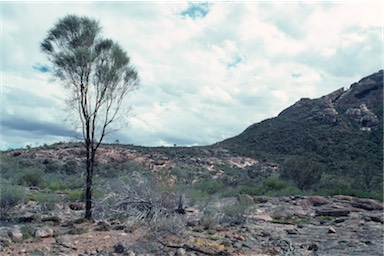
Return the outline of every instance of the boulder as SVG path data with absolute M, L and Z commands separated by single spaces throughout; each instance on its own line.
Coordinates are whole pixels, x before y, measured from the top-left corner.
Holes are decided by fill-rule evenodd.
M 67 248 L 75 250 L 78 248 L 73 244 L 68 235 L 63 235 L 65 236 L 61 236 L 56 238 L 56 242 L 57 244 L 66 248 Z
M 324 197 L 320 196 L 310 196 L 309 195 L 308 200 L 313 206 L 319 206 L 324 205 L 329 203 L 330 201 Z
M 53 230 L 49 227 L 46 226 L 41 228 L 36 229 L 34 236 L 38 238 L 43 238 L 52 237 L 53 235 Z
M 349 209 L 341 208 L 321 208 L 316 210 L 316 216 L 327 216 L 338 217 L 347 216 L 349 215 L 351 211 Z
M 9 230 L 8 233 L 9 236 L 13 242 L 19 242 L 23 240 L 23 235 L 21 231 L 19 231 L 21 230 L 17 228 L 13 228 Z

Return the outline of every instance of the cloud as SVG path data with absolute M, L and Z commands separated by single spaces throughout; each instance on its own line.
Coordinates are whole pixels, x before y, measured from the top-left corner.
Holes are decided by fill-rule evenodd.
M 2 132 L 7 141 L 1 148 L 20 145 L 24 147 L 26 141 L 48 141 L 71 139 L 72 124 L 65 121 L 69 113 L 64 103 L 69 92 L 49 79 L 49 63 L 38 46 L 49 30 L 59 18 L 66 14 L 83 15 L 98 19 L 103 28 L 103 35 L 116 41 L 126 50 L 138 72 L 142 83 L 141 88 L 130 96 L 127 107 L 132 105 L 133 113 L 128 126 L 109 136 L 108 140 L 147 146 L 172 145 L 207 145 L 238 134 L 251 124 L 275 116 L 285 108 L 303 97 L 319 97 L 342 87 L 346 87 L 363 77 L 382 68 L 382 3 L 335 3 L 231 2 L 196 3 L 180 2 L 96 2 L 68 3 L 64 2 L 24 3 L 3 2 L 2 7 L 2 93 L 2 110 L 7 118 Z M 22 130 L 23 123 L 29 127 Z

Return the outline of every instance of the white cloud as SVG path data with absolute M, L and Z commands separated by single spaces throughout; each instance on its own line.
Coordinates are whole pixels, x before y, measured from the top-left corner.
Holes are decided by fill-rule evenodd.
M 63 121 L 65 115 L 63 99 L 67 93 L 59 85 L 50 83 L 46 73 L 40 72 L 48 62 L 39 49 L 39 44 L 49 30 L 59 18 L 68 13 L 90 16 L 99 20 L 103 28 L 103 35 L 117 41 L 127 51 L 141 78 L 142 87 L 131 96 L 130 100 L 134 113 L 129 126 L 110 136 L 111 140 L 119 139 L 123 143 L 146 145 L 198 145 L 210 144 L 238 134 L 251 124 L 276 115 L 302 97 L 318 97 L 351 83 L 382 68 L 382 3 L 338 3 L 230 2 L 218 2 L 194 5 L 187 2 L 123 2 L 51 3 L 3 2 L 2 7 L 2 103 L 2 111 L 18 120 L 25 119 L 32 125 L 42 124 L 50 133 L 43 137 L 33 132 L 17 132 L 10 127 L 2 130 L 6 133 L 0 145 L 1 149 L 25 144 L 39 138 L 45 142 L 54 141 L 62 130 L 51 125 L 54 121 L 58 126 L 71 128 L 70 124 Z

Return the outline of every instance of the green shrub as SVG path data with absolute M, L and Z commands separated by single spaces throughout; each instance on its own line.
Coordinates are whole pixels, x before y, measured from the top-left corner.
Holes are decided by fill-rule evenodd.
M 269 178 L 268 178 L 263 181 L 263 185 L 266 189 L 267 190 L 274 191 L 278 191 L 283 189 L 287 187 L 287 183 L 284 181 L 276 177 L 271 177 Z
M 57 195 L 53 193 L 38 193 L 36 196 L 36 200 L 40 205 L 42 211 L 51 211 L 55 209 L 56 205 L 59 201 L 59 199 Z
M 208 193 L 209 194 L 215 194 L 221 192 L 223 192 L 225 189 L 223 185 L 219 180 L 209 179 L 204 179 L 195 184 L 195 188 Z
M 84 190 L 76 189 L 72 190 L 70 190 L 66 192 L 66 196 L 68 200 L 72 202 L 79 201 L 85 199 L 85 197 Z
M 284 163 L 282 171 L 281 176 L 284 179 L 290 180 L 296 184 L 299 189 L 303 191 L 308 189 L 312 187 L 318 183 L 324 170 L 323 164 L 310 160 L 303 156 L 293 156 L 286 159 Z
M 1 215 L 0 217 L 3 218 L 5 213 L 6 213 L 13 207 L 18 204 L 22 203 L 25 197 L 25 191 L 23 187 L 15 185 L 7 184 L 1 184 L 0 189 L 0 211 Z
M 348 189 L 338 188 L 335 188 L 331 189 L 323 189 L 319 191 L 318 192 L 319 195 L 329 196 L 336 195 L 347 195 L 362 198 L 370 198 L 383 201 L 383 194 L 381 193 L 371 193 L 361 190 L 357 189 L 353 189 L 349 188 Z
M 196 189 L 191 189 L 193 190 L 189 191 L 188 196 L 191 201 L 192 204 L 204 205 L 208 203 L 211 199 L 212 201 L 212 195 L 211 195 L 205 191 L 198 190 Z
M 21 169 L 19 175 L 19 179 L 18 181 L 19 185 L 28 186 L 43 186 L 44 182 L 44 172 L 39 169 L 31 168 L 24 168 L 26 169 Z
M 254 202 L 250 200 L 246 199 L 246 197 L 240 197 L 241 200 L 232 205 L 224 206 L 223 211 L 224 215 L 222 219 L 222 222 L 236 222 L 236 224 L 241 224 L 245 222 L 246 220 L 245 214 L 247 209 L 253 205 L 254 205 Z
M 257 184 L 253 185 L 246 185 L 239 188 L 238 194 L 258 195 L 264 195 L 266 191 L 265 192 L 265 188 Z
M 47 186 L 50 190 L 55 191 L 65 190 L 67 186 L 62 180 L 53 180 L 55 181 L 50 181 Z
M 28 224 L 22 226 L 20 230 L 23 236 L 23 239 L 28 239 L 34 236 L 35 228 L 33 225 L 28 223 Z
M 270 196 L 276 196 L 274 197 L 281 196 L 285 196 L 300 195 L 304 195 L 308 193 L 304 192 L 297 187 L 296 186 L 288 185 L 284 189 L 272 191 L 267 191 L 265 194 L 265 195 Z

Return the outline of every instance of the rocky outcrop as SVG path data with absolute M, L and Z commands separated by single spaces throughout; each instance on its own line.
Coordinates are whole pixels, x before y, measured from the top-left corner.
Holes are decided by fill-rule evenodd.
M 343 94 L 338 101 L 338 104 L 348 107 L 354 107 L 359 106 L 363 104 L 367 105 L 369 108 L 373 106 L 381 106 L 383 103 L 383 70 L 380 71 L 364 78 L 363 78 L 358 82 L 351 85 L 350 89 Z
M 362 103 L 358 108 L 349 108 L 345 113 L 346 116 L 352 121 L 356 123 L 363 129 L 369 130 L 373 127 L 376 127 L 379 123 L 379 118 L 372 112 L 367 108 L 366 104 Z
M 355 124 L 366 130 L 377 126 L 380 121 L 377 115 L 370 108 L 382 106 L 383 102 L 383 70 L 362 79 L 357 83 L 352 84 L 349 90 L 341 88 L 329 94 L 317 99 L 302 98 L 292 106 L 282 111 L 278 116 L 285 116 L 298 117 L 316 121 L 327 124 L 337 124 L 339 120 L 344 115 Z M 345 110 L 341 112 L 337 110 Z

